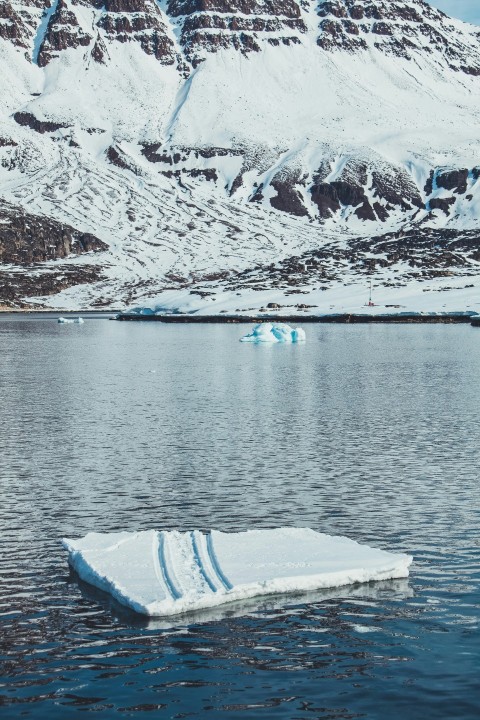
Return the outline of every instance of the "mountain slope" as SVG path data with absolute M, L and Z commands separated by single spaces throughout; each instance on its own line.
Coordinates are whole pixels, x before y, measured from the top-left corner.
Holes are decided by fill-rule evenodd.
M 480 96 L 480 30 L 447 17 L 422 0 L 338 0 L 314 2 L 287 0 L 109 0 L 104 4 L 81 0 L 1 2 L 0 6 L 0 60 L 5 71 L 0 81 L 3 100 L 0 121 L 0 197 L 13 205 L 92 234 L 110 248 L 61 261 L 63 267 L 101 268 L 103 278 L 50 299 L 54 304 L 125 305 L 169 292 L 168 306 L 176 307 L 175 293 L 193 292 L 195 303 L 180 301 L 183 308 L 204 309 L 241 272 L 249 272 L 329 247 L 333 259 L 363 238 L 417 233 L 420 258 L 423 238 L 435 231 L 449 243 L 453 231 L 461 248 L 474 246 L 480 214 L 479 100 Z M 448 272 L 476 277 L 476 259 L 460 248 L 457 261 Z M 379 261 L 350 278 L 364 286 L 363 274 L 375 272 L 380 283 L 391 285 Z M 296 277 L 295 286 L 309 293 L 317 278 L 307 269 Z M 30 277 L 27 292 L 32 293 L 31 267 L 3 267 L 17 278 Z M 342 282 L 341 262 L 328 287 Z M 419 254 L 406 247 L 402 263 Z M 17 298 L 24 292 L 19 279 Z

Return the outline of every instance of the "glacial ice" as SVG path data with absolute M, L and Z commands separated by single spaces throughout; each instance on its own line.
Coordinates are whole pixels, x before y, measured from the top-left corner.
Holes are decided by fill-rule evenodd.
M 118 601 L 136 612 L 149 616 L 168 616 L 217 606 L 231 602 L 266 595 L 333 588 L 358 583 L 408 577 L 412 557 L 404 554 L 395 554 L 363 545 L 344 537 L 322 534 L 307 528 L 281 528 L 277 529 L 226 533 L 213 530 L 209 532 L 150 531 L 110 533 L 90 533 L 80 540 L 64 539 L 63 545 L 69 554 L 69 563 L 83 581 L 111 594 Z
M 253 327 L 251 332 L 240 339 L 241 342 L 266 343 L 293 343 L 304 342 L 306 339 L 305 331 L 301 328 L 293 328 L 284 323 L 261 323 Z
M 58 319 L 58 323 L 63 324 L 83 324 L 84 322 L 83 318 L 79 317 L 77 318 L 71 318 L 59 317 Z

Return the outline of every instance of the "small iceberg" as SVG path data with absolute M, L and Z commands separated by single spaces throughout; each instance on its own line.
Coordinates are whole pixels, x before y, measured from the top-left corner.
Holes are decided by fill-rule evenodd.
M 395 554 L 357 543 L 347 538 L 319 533 L 307 528 L 282 528 L 278 529 L 226 533 L 213 530 L 209 532 L 150 531 L 110 533 L 90 533 L 80 540 L 63 539 L 63 545 L 69 554 L 69 563 L 82 580 L 108 593 L 119 602 L 140 614 L 156 617 L 162 617 L 219 606 L 231 602 L 273 594 L 311 591 L 373 581 L 388 580 L 408 577 L 412 557 L 404 554 Z
M 76 318 L 69 318 L 59 317 L 57 322 L 61 324 L 83 324 L 84 322 L 83 318 L 80 317 Z
M 253 328 L 251 332 L 240 339 L 241 342 L 266 343 L 294 343 L 305 342 L 306 338 L 305 331 L 301 328 L 293 328 L 284 323 L 260 323 Z

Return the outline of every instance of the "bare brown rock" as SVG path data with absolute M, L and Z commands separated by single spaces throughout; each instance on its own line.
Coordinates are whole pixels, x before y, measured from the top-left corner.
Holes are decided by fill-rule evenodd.
M 0 201 L 0 263 L 4 264 L 25 265 L 63 258 L 73 254 L 79 255 L 87 252 L 96 252 L 109 249 L 106 244 L 90 233 L 85 233 L 47 217 L 28 213 L 22 208 Z
M 51 121 L 42 121 L 37 119 L 32 113 L 24 112 L 18 112 L 13 115 L 15 121 L 20 125 L 29 127 L 37 132 L 42 134 L 46 133 L 50 133 L 69 126 Z
M 445 172 L 439 172 L 436 176 L 436 182 L 437 186 L 463 195 L 467 189 L 467 181 L 469 172 L 468 169 L 461 169 Z
M 439 209 L 443 211 L 447 216 L 450 215 L 450 210 L 451 206 L 455 204 L 457 198 L 451 197 L 446 198 L 434 198 L 429 201 L 429 209 L 434 210 Z
M 59 0 L 55 11 L 49 21 L 47 30 L 39 52 L 37 62 L 40 67 L 45 67 L 53 58 L 58 57 L 59 53 L 64 50 L 81 46 L 87 47 L 93 39 L 91 35 L 83 31 L 80 26 L 75 13 L 70 10 L 64 0 Z
M 369 35 L 375 36 L 374 47 L 386 54 L 411 59 L 413 53 L 436 53 L 439 60 L 453 70 L 476 76 L 480 75 L 480 41 L 474 44 L 475 49 L 473 53 L 471 43 L 464 41 L 459 35 L 453 39 L 443 13 L 433 8 L 429 3 L 419 0 L 408 4 L 402 0 L 333 0 L 320 3 L 318 14 L 321 19 L 319 26 L 318 46 L 333 52 L 336 48 L 355 52 L 369 47 L 367 40 Z M 351 35 L 357 35 L 357 40 L 352 39 Z M 365 19 L 371 22 L 360 22 Z
M 108 38 L 122 43 L 129 42 L 136 42 L 146 54 L 152 55 L 163 65 L 176 65 L 183 70 L 183 65 L 177 55 L 173 41 L 169 37 L 158 6 L 153 0 L 106 0 L 104 11 L 97 24 L 106 32 Z

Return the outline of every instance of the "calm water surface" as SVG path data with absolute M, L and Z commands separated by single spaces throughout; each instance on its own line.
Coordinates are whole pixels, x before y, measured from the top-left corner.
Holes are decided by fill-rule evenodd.
M 244 327 L 118 323 L 89 318 L 83 326 L 57 325 L 53 320 L 4 318 L 0 322 L 0 717 L 79 718 L 90 712 L 101 718 L 172 718 L 278 720 L 367 718 L 381 720 L 476 719 L 480 716 L 480 500 L 480 331 L 467 326 L 308 326 L 305 346 L 256 347 L 238 343 Z M 96 531 L 159 528 L 239 530 L 283 525 L 304 526 L 415 555 L 411 580 L 369 585 L 329 593 L 265 600 L 168 622 L 145 623 L 74 580 L 59 538 Z

